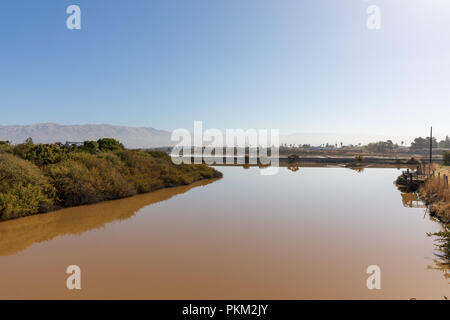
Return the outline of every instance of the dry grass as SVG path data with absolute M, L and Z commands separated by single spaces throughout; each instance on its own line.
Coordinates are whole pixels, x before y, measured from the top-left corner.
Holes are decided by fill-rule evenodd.
M 450 187 L 445 185 L 444 180 L 444 175 L 447 175 L 450 179 L 450 169 L 448 166 L 442 167 L 438 167 L 434 167 L 435 174 L 430 178 L 427 181 L 421 189 L 421 195 L 430 206 L 430 213 L 437 216 L 441 220 L 446 223 L 450 223 Z

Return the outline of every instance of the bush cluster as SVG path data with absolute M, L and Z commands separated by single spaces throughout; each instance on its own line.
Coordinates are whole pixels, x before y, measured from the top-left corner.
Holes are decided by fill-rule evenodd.
M 59 144 L 33 144 L 32 140 L 13 147 L 8 143 L 0 144 L 0 220 L 5 220 L 47 211 L 58 208 L 80 205 L 121 198 L 152 191 L 162 188 L 188 184 L 205 178 L 217 178 L 222 175 L 213 168 L 203 165 L 173 164 L 169 155 L 163 152 L 130 150 L 125 149 L 120 143 L 113 139 L 101 139 L 97 141 L 86 141 L 83 145 L 78 147 Z
M 446 151 L 443 153 L 443 157 L 444 165 L 449 166 L 450 166 L 450 151 Z
M 51 208 L 54 203 L 56 192 L 55 188 L 50 183 L 48 179 L 38 167 L 30 162 L 19 158 L 9 153 L 0 153 L 0 220 L 5 220 L 19 217 L 46 211 Z

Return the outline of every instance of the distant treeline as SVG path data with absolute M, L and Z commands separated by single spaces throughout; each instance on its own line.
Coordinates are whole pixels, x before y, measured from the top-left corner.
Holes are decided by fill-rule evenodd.
M 390 152 L 394 151 L 400 147 L 398 144 L 395 144 L 390 140 L 386 141 L 382 141 L 374 143 L 370 143 L 365 147 L 368 151 L 381 153 L 386 152 Z M 419 137 L 412 142 L 409 148 L 411 150 L 430 149 L 430 137 L 425 138 Z M 447 136 L 445 140 L 438 142 L 436 138 L 433 138 L 432 143 L 432 147 L 435 148 L 450 149 L 450 138 Z M 404 142 L 402 142 L 403 147 Z
M 57 143 L 53 144 L 36 144 L 30 139 L 21 144 L 13 145 L 6 141 L 0 141 L 0 220 L 6 220 L 53 210 L 64 207 L 80 205 L 121 198 L 152 191 L 162 188 L 188 184 L 203 179 L 220 177 L 221 173 L 212 168 L 205 165 L 174 165 L 168 154 L 158 151 L 126 150 L 121 143 L 112 138 L 104 138 L 97 141 L 85 141 L 81 146 Z
M 425 149 L 430 148 L 430 137 L 423 138 L 421 137 L 417 137 L 411 144 L 411 149 Z M 450 139 L 447 135 L 446 139 L 439 142 L 437 140 L 434 136 L 432 142 L 432 146 L 433 148 L 437 148 L 450 149 Z
M 419 137 L 414 139 L 414 140 L 409 147 L 405 145 L 405 141 L 403 141 L 399 144 L 395 143 L 391 140 L 374 142 L 366 145 L 361 144 L 353 145 L 354 144 L 344 145 L 342 142 L 333 144 L 326 143 L 319 146 L 313 146 L 309 144 L 301 144 L 297 145 L 291 144 L 282 144 L 280 147 L 280 154 L 303 150 L 343 150 L 352 151 L 379 153 L 387 153 L 408 150 L 416 151 L 430 148 L 430 137 L 425 138 Z M 435 149 L 439 148 L 442 149 L 450 149 L 450 139 L 448 135 L 445 139 L 438 142 L 436 138 L 433 138 L 432 143 L 432 147 Z

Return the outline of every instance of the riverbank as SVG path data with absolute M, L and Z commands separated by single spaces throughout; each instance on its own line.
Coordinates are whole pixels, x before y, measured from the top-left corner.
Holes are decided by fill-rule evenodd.
M 444 180 L 444 176 L 450 177 L 450 166 L 440 166 L 442 167 L 435 166 L 434 175 L 429 178 L 419 190 L 420 195 L 423 200 L 429 207 L 430 215 L 435 217 L 445 224 L 450 223 L 450 189 L 448 185 Z
M 34 144 L 30 141 L 14 146 L 7 144 L 0 145 L 0 221 L 9 220 L 70 207 L 129 197 L 138 194 L 146 193 L 165 188 L 186 185 L 205 179 L 219 178 L 223 175 L 218 171 L 206 165 L 173 164 L 169 156 L 163 152 L 149 151 L 127 150 L 119 143 L 112 139 L 101 139 L 97 141 L 87 141 L 81 146 L 72 146 L 56 144 L 50 145 Z
M 95 204 L 85 205 L 67 208 L 43 214 L 35 215 L 7 221 L 0 222 L 0 233 L 2 236 L 2 241 L 0 241 L 0 257 L 4 256 L 13 255 L 22 251 L 36 243 L 41 243 L 49 241 L 55 238 L 67 235 L 81 235 L 85 232 L 104 228 L 108 225 L 114 222 L 118 222 L 127 220 L 135 216 L 141 209 L 150 205 L 163 202 L 194 189 L 203 187 L 216 181 L 215 179 L 205 179 L 200 181 L 187 185 L 162 189 L 155 191 L 126 198 L 100 202 Z
M 221 157 L 184 157 L 183 159 L 192 163 L 202 161 L 209 164 L 214 163 L 215 166 L 245 165 L 252 166 L 264 166 L 264 163 L 274 163 L 274 160 L 277 160 L 280 166 L 311 166 L 318 165 L 322 166 L 327 165 L 354 167 L 377 167 L 404 167 L 416 165 L 426 160 L 425 158 L 385 156 L 370 156 L 366 157 L 360 156 L 299 156 L 294 154 L 289 156 L 281 155 L 275 159 L 267 158 L 245 157 L 241 156 L 227 157 L 219 158 Z M 442 163 L 442 158 L 438 158 L 432 161 L 439 163 Z

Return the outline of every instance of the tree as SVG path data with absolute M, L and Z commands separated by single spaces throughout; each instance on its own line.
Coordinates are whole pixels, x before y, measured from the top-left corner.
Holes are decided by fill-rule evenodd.
M 450 140 L 449 136 L 446 136 L 446 139 L 439 142 L 439 147 L 442 148 L 450 148 Z
M 124 149 L 124 146 L 118 141 L 112 138 L 102 138 L 97 141 L 98 145 L 98 148 L 102 151 L 108 151 L 119 150 Z
M 375 143 L 369 143 L 366 147 L 368 151 L 377 153 L 381 153 L 392 152 L 394 148 L 394 145 L 392 141 L 390 140 L 389 140 L 385 142 L 384 141 L 380 141 Z
M 419 137 L 414 139 L 414 142 L 411 143 L 411 149 L 428 149 L 430 146 L 430 139 L 429 137 L 425 138 Z M 437 148 L 438 147 L 438 143 L 435 137 L 433 137 L 433 141 L 432 144 L 433 148 Z

